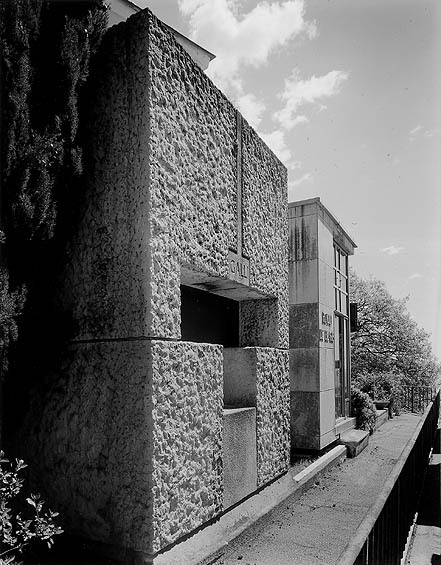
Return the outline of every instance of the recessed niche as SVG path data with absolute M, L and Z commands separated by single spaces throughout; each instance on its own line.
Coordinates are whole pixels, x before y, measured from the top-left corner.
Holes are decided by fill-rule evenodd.
M 225 347 L 239 347 L 239 302 L 205 291 L 193 288 L 185 285 L 181 285 L 181 338 L 185 341 L 219 344 Z

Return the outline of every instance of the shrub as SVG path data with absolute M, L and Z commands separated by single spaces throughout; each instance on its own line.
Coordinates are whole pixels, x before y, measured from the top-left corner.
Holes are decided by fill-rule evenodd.
M 64 531 L 53 522 L 58 514 L 49 510 L 43 510 L 44 503 L 38 495 L 32 494 L 24 500 L 22 492 L 24 480 L 18 475 L 27 465 L 21 460 L 16 460 L 14 464 L 4 457 L 4 453 L 0 450 L 0 565 L 18 565 L 17 557 L 34 541 L 39 540 L 45 541 L 50 548 L 53 543 L 53 536 L 61 533 Z M 26 511 L 23 515 L 15 509 L 24 505 Z
M 17 337 L 17 319 L 21 312 L 24 304 L 25 296 L 25 292 L 24 287 L 15 291 L 11 291 L 9 282 L 9 278 L 7 270 L 0 267 L 0 381 L 1 381 L 8 367 L 7 351 L 11 342 L 16 341 Z
M 374 433 L 377 416 L 375 407 L 373 402 L 369 395 L 356 388 L 352 388 L 351 393 L 351 399 L 352 413 L 356 418 L 356 425 L 357 429 L 367 430 L 370 434 Z
M 390 371 L 391 372 L 362 373 L 352 380 L 355 387 L 368 394 L 372 400 L 385 401 L 391 401 L 392 409 L 395 414 L 399 415 L 401 408 L 401 404 L 404 390 L 402 383 L 403 375 Z

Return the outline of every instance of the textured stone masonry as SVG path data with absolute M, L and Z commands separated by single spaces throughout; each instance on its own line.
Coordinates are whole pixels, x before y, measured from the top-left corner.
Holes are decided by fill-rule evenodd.
M 72 322 L 72 343 L 57 374 L 52 376 L 44 396 L 36 395 L 23 433 L 26 458 L 31 460 L 50 491 L 50 500 L 59 508 L 70 530 L 95 541 L 150 555 L 170 545 L 223 511 L 222 419 L 223 415 L 223 345 L 182 342 L 180 284 L 188 284 L 187 273 L 222 282 L 224 288 L 240 292 L 239 323 L 240 346 L 256 347 L 257 478 L 259 487 L 287 469 L 289 453 L 288 290 L 287 251 L 287 175 L 284 167 L 242 118 L 242 211 L 237 206 L 237 111 L 177 43 L 170 32 L 146 9 L 108 31 L 96 64 L 89 99 L 87 183 L 81 221 L 67 249 L 64 275 L 58 297 L 59 307 Z M 250 286 L 233 284 L 229 276 L 228 252 L 238 252 L 238 214 L 242 213 L 243 253 L 249 261 Z

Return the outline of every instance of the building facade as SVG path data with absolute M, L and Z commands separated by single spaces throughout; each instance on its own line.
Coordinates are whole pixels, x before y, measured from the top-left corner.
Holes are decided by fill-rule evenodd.
M 33 462 L 33 471 L 45 484 L 49 501 L 60 511 L 68 531 L 94 541 L 127 564 L 138 558 L 148 560 L 289 469 L 288 262 L 287 170 L 175 39 L 170 30 L 146 9 L 110 29 L 103 40 L 91 90 L 86 198 L 79 225 L 69 245 L 58 300 L 60 310 L 72 321 L 71 342 L 41 399 L 36 397 L 29 413 L 22 456 Z
M 290 356 L 291 396 L 291 449 L 305 449 L 320 450 L 336 440 L 342 431 L 354 424 L 350 417 L 350 346 L 348 257 L 354 253 L 355 244 L 339 223 L 318 198 L 314 198 L 289 204 L 289 270 L 290 292 Z

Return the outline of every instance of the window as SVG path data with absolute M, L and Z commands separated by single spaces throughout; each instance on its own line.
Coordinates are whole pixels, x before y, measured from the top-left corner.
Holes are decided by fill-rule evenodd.
M 348 315 L 348 256 L 338 247 L 334 245 L 334 283 L 335 305 L 335 310 L 340 313 L 346 316 Z

